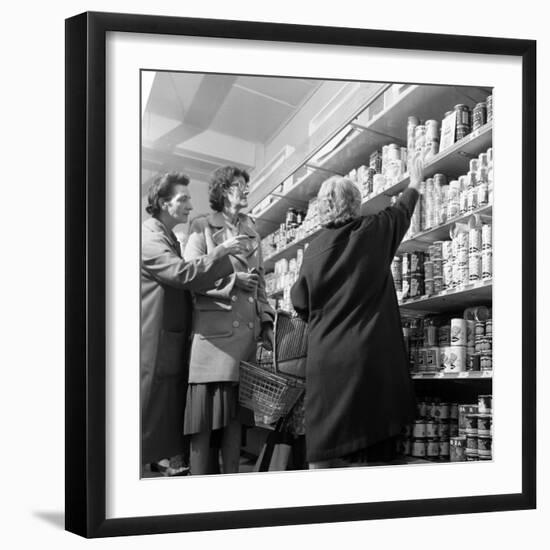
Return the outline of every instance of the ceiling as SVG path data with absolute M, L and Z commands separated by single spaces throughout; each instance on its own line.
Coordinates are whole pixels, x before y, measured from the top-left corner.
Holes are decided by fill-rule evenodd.
M 291 78 L 224 75 L 177 72 L 143 72 L 142 84 L 144 104 L 142 123 L 142 180 L 145 191 L 152 176 L 161 171 L 178 170 L 184 171 L 192 180 L 207 182 L 215 169 L 228 164 L 235 165 L 252 172 L 263 163 L 263 149 L 295 114 L 320 85 L 320 81 Z

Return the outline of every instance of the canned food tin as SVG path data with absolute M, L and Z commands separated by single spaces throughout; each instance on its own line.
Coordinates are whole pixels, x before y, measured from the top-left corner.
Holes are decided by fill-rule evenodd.
M 443 282 L 444 288 L 448 289 L 453 288 L 453 263 L 450 259 L 449 261 L 445 262 L 443 266 Z
M 437 372 L 440 368 L 440 347 L 430 347 L 426 349 L 426 357 L 425 372 Z
M 453 244 L 451 240 L 447 240 L 449 241 L 441 241 L 442 259 L 445 260 L 449 260 L 453 258 Z
M 424 271 L 425 279 L 433 279 L 434 273 L 434 263 L 431 261 L 425 261 L 424 264 Z
M 457 241 L 457 254 L 460 249 L 462 249 L 468 250 L 468 232 L 466 231 L 461 231 L 456 234 L 455 240 Z
M 475 105 L 472 114 L 472 127 L 474 131 L 486 124 L 487 120 L 487 106 L 485 102 L 480 102 Z
M 438 436 L 441 438 L 448 438 L 450 435 L 450 424 L 448 420 L 440 420 L 439 424 L 438 425 Z
M 458 422 L 455 420 L 451 420 L 450 425 L 450 437 L 456 437 L 459 435 Z
M 467 334 L 466 339 L 466 345 L 472 348 L 475 344 L 475 321 L 471 320 L 466 320 L 466 330 Z
M 469 415 L 465 415 L 465 423 L 464 427 L 466 435 L 468 436 L 472 435 L 473 436 L 477 436 L 477 414 L 467 414 Z
M 439 439 L 437 438 L 430 438 L 427 440 L 426 449 L 426 456 L 432 458 L 438 457 L 439 455 Z
M 470 109 L 467 105 L 463 104 L 458 104 L 454 106 L 454 111 L 457 113 L 456 118 L 456 123 L 457 127 L 460 126 L 466 126 L 470 127 L 471 123 L 471 114 Z
M 468 251 L 471 253 L 476 253 L 481 252 L 482 248 L 482 228 L 478 226 L 479 227 L 474 227 L 470 228 L 468 237 L 469 243 Z
M 416 362 L 418 372 L 424 372 L 425 370 L 426 358 L 426 352 L 425 348 L 418 348 L 417 353 L 417 358 Z
M 484 353 L 480 354 L 480 370 L 483 371 L 491 371 L 493 368 L 492 357 L 492 353 L 493 352 L 489 353 L 484 354 Z
M 470 358 L 467 368 L 467 370 L 472 371 L 480 371 L 481 365 L 480 358 L 480 354 L 476 353 L 471 353 Z
M 450 446 L 449 439 L 448 437 L 443 439 L 440 438 L 439 443 L 439 456 L 444 457 L 449 457 L 450 450 Z
M 412 441 L 411 450 L 411 454 L 413 457 L 417 457 L 421 458 L 426 456 L 426 441 L 423 439 L 413 439 Z
M 396 256 L 393 260 L 391 266 L 391 270 L 394 281 L 397 282 L 397 281 L 401 282 L 402 278 L 403 268 L 402 262 L 402 258 L 398 256 Z
M 427 415 L 430 419 L 434 419 L 436 415 L 436 410 L 438 406 L 438 403 L 434 401 L 435 402 L 429 402 L 427 406 Z
M 468 435 L 467 433 L 466 438 L 466 453 L 468 454 L 477 455 L 478 453 L 478 437 L 473 435 Z
M 492 249 L 492 225 L 490 224 L 483 224 L 482 227 L 482 250 L 488 250 Z
M 481 279 L 482 273 L 482 261 L 481 254 L 474 253 L 469 256 L 469 281 L 477 281 Z
M 466 415 L 471 414 L 478 414 L 479 412 L 477 404 L 458 404 L 458 427 L 460 435 L 465 435 L 465 419 Z
M 450 462 L 464 461 L 465 459 L 466 441 L 466 437 L 457 437 L 450 437 Z
M 446 346 L 441 348 L 441 363 L 443 372 L 448 373 L 464 372 L 466 368 L 466 348 L 463 346 Z
M 434 280 L 432 279 L 425 279 L 424 282 L 424 290 L 426 295 L 430 296 L 434 294 L 435 292 L 434 284 Z
M 452 318 L 451 321 L 451 346 L 465 346 L 467 342 L 467 324 L 465 319 L 459 318 Z
M 469 255 L 468 248 L 464 247 L 465 248 L 459 248 L 458 253 L 456 259 L 456 263 L 460 266 L 468 265 L 469 257 Z
M 427 413 L 427 403 L 424 401 L 420 401 L 422 402 L 417 402 L 417 415 L 422 418 L 426 417 Z
M 432 261 L 433 271 L 433 278 L 438 277 L 443 277 L 443 260 L 441 259 L 436 259 Z
M 430 420 L 425 423 L 426 429 L 426 437 L 431 438 L 437 437 L 439 432 L 438 424 L 435 420 Z
M 439 419 L 447 421 L 450 417 L 450 404 L 448 403 L 440 403 L 439 406 Z
M 419 274 L 412 274 L 410 277 L 410 285 L 409 298 L 417 298 L 421 296 L 424 292 L 424 280 L 423 275 Z
M 476 352 L 484 352 L 491 351 L 492 349 L 492 337 L 486 336 L 482 336 L 484 337 L 480 337 L 476 338 L 475 343 L 475 348 Z
M 460 192 L 459 199 L 459 205 L 460 213 L 463 214 L 467 212 L 468 212 L 468 190 L 463 188 Z
M 487 280 L 492 278 L 492 250 L 484 250 L 481 256 L 481 265 L 482 279 Z
M 488 183 L 485 181 L 479 184 L 477 188 L 477 203 L 479 207 L 486 205 L 489 201 L 489 190 Z
M 401 285 L 402 299 L 406 299 L 410 297 L 411 276 L 412 275 L 408 274 L 407 275 L 403 275 Z
M 478 395 L 478 414 L 492 414 L 492 395 L 490 394 Z
M 411 253 L 410 254 L 410 270 L 411 274 L 418 274 L 423 273 L 424 253 L 416 251 Z
M 485 323 L 485 332 L 487 336 L 492 336 L 492 323 L 493 325 L 492 319 L 488 319 Z
M 467 209 L 468 211 L 472 211 L 478 208 L 478 195 L 476 187 L 472 187 L 468 189 L 467 200 Z
M 434 275 L 434 294 L 438 294 L 444 290 L 443 277 L 435 277 Z
M 477 421 L 478 437 L 486 436 L 491 436 L 492 420 L 492 414 L 479 414 Z
M 492 121 L 493 117 L 493 97 L 494 96 L 490 95 L 486 97 L 486 108 L 487 122 L 488 122 Z
M 449 408 L 450 412 L 450 419 L 453 420 L 457 420 L 458 418 L 458 404 L 456 403 L 451 403 Z
M 484 321 L 476 321 L 475 324 L 475 338 L 486 335 L 485 334 L 486 326 L 486 322 Z
M 478 455 L 481 457 L 492 457 L 492 438 L 483 436 L 484 437 L 478 437 L 477 443 L 478 449 Z
M 426 422 L 423 420 L 415 420 L 413 424 L 412 431 L 412 436 L 415 438 L 422 438 L 426 437 Z
M 434 241 L 434 243 L 428 247 L 430 259 L 432 261 L 437 260 L 441 260 L 442 258 L 443 241 Z
M 470 126 L 468 125 L 458 125 L 456 126 L 455 137 L 455 141 L 459 141 L 466 137 L 466 136 L 470 134 Z

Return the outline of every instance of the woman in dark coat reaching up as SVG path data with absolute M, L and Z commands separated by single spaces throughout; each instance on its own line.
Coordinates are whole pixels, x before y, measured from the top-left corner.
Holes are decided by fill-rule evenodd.
M 309 323 L 305 413 L 307 460 L 311 468 L 324 468 L 337 465 L 340 458 L 360 450 L 368 449 L 398 434 L 415 416 L 415 400 L 402 333 L 398 304 L 391 272 L 391 264 L 398 247 L 408 228 L 419 194 L 417 189 L 422 178 L 422 163 L 418 158 L 413 165 L 410 185 L 394 205 L 374 215 L 360 217 L 361 196 L 358 188 L 348 179 L 337 176 L 324 182 L 318 194 L 322 223 L 325 228 L 306 250 L 298 279 L 290 292 L 293 305 L 299 316 Z

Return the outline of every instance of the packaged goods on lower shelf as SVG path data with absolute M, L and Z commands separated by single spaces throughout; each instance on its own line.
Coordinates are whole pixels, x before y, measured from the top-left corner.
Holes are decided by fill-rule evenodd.
M 414 457 L 455 462 L 459 461 L 480 460 L 492 459 L 492 395 L 478 395 L 477 403 L 454 403 L 444 402 L 438 397 L 425 397 L 417 402 L 417 417 L 415 421 L 404 428 L 397 444 L 398 450 L 401 454 Z
M 438 241 L 429 246 L 427 251 L 417 251 L 400 254 L 394 258 L 391 268 L 397 294 L 400 301 L 412 298 L 435 295 L 447 289 L 461 288 L 478 281 L 487 281 L 492 279 L 492 225 L 483 223 L 478 216 L 471 216 L 467 223 L 454 225 L 450 232 L 452 237 L 450 240 Z
M 402 318 L 404 340 L 409 356 L 410 370 L 412 374 L 431 373 L 445 373 L 449 374 L 479 371 L 492 372 L 494 368 L 492 358 L 492 316 L 491 309 L 485 306 L 478 306 L 465 309 L 462 317 L 444 315 L 419 318 Z

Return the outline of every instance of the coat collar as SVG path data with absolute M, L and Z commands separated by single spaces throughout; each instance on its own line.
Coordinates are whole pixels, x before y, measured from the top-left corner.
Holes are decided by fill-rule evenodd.
M 221 212 L 212 212 L 207 215 L 207 221 L 214 231 L 221 229 L 229 228 L 223 215 Z M 251 219 L 248 215 L 240 213 L 238 216 L 240 224 L 240 232 L 255 238 L 256 233 L 253 227 L 253 223 Z
M 175 247 L 176 246 L 179 250 L 179 242 L 175 234 L 164 225 L 161 221 L 154 217 L 149 217 L 143 224 L 146 228 L 153 232 L 160 232 L 166 235 Z

